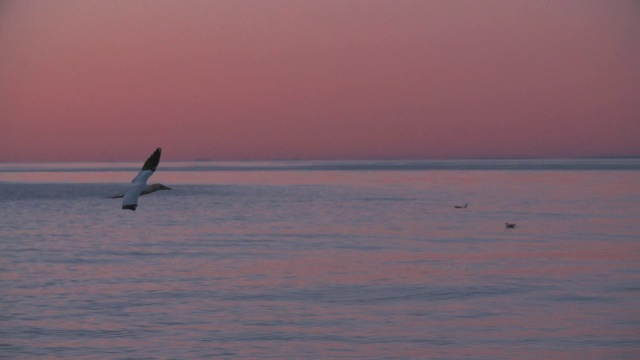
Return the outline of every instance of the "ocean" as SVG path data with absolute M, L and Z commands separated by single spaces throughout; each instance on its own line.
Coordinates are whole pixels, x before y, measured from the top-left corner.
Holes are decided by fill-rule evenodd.
M 137 163 L 0 164 L 0 358 L 19 359 L 640 359 L 640 159 L 568 160 L 176 162 L 162 162 L 149 182 L 160 182 L 173 189 L 141 197 L 137 211 L 120 210 L 121 200 L 105 198 L 124 189 L 142 165 Z M 514 229 L 505 229 L 506 222 L 517 224 Z

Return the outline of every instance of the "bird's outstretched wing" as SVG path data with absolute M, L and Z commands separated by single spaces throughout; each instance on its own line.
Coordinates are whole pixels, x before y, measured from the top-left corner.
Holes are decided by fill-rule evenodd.
M 132 187 L 126 191 L 123 197 L 122 204 L 122 209 L 136 210 L 138 198 L 140 194 L 143 187 L 141 186 L 135 186 L 133 187 Z
M 122 198 L 122 209 L 136 210 L 138 198 L 143 193 L 149 193 L 159 189 L 146 185 L 146 183 L 149 178 L 155 171 L 159 163 L 161 155 L 161 148 L 158 147 L 148 158 L 145 162 L 142 168 L 134 178 L 130 187 L 123 193 L 113 195 L 112 198 Z M 163 186 L 159 190 L 170 189 Z M 152 188 L 151 192 L 149 188 Z
M 157 148 L 152 154 L 145 162 L 141 170 L 132 181 L 132 184 L 137 185 L 145 185 L 149 177 L 153 174 L 157 167 L 159 163 L 161 155 L 161 148 Z

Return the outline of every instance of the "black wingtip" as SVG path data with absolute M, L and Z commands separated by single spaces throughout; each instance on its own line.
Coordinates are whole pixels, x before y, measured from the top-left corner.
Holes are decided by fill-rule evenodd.
M 125 209 L 135 211 L 137 207 L 136 203 L 131 205 L 124 205 L 123 204 L 122 209 Z
M 143 166 L 142 170 L 150 170 L 155 171 L 159 163 L 161 155 L 161 149 L 159 146 L 145 162 Z

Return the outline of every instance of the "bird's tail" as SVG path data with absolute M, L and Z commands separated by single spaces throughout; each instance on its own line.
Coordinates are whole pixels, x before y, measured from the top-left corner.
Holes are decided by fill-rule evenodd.
M 110 199 L 123 198 L 125 194 L 123 193 L 119 193 L 115 194 L 105 197 L 106 198 Z

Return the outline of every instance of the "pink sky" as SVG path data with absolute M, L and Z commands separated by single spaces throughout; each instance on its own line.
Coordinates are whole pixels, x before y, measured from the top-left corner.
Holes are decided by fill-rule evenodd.
M 387 1 L 373 0 L 115 1 L 10 0 L 0 3 L 0 161 L 99 161 L 144 159 L 156 146 L 162 146 L 165 160 L 328 159 L 535 157 L 640 156 L 640 3 L 632 0 L 482 0 Z

